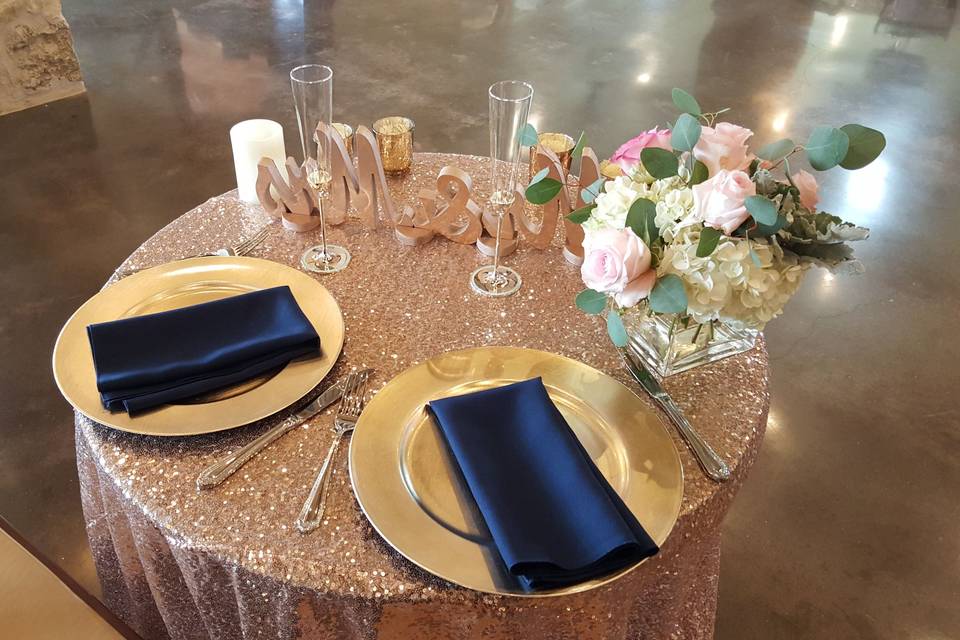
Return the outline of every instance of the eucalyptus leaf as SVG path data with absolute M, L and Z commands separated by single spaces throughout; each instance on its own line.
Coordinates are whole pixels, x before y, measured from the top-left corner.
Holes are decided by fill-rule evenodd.
M 520 145 L 529 147 L 536 146 L 539 142 L 538 133 L 535 127 L 527 122 L 521 129 L 519 133 Z
M 586 289 L 577 294 L 575 300 L 576 306 L 583 311 L 592 315 L 596 315 L 602 312 L 607 307 L 607 298 L 606 294 L 590 289 Z
M 836 166 L 845 159 L 849 146 L 849 139 L 846 133 L 842 130 L 827 126 L 822 126 L 814 129 L 805 148 L 810 165 L 818 171 L 824 171 Z
M 647 147 L 641 150 L 640 156 L 641 162 L 648 173 L 656 179 L 668 178 L 677 175 L 679 166 L 678 160 L 674 153 L 667 150 L 655 147 Z
M 612 311 L 607 314 L 607 330 L 613 344 L 618 347 L 625 347 L 628 343 L 628 336 L 621 317 L 619 313 Z
M 536 173 L 531 179 L 529 184 L 532 185 L 546 178 L 549 173 L 549 168 L 544 168 Z
M 575 145 L 572 151 L 572 157 L 576 159 L 581 157 L 587 141 L 586 137 L 585 132 L 581 132 Z
M 756 237 L 768 237 L 777 233 L 782 229 L 787 226 L 787 218 L 783 215 L 778 215 L 776 221 L 773 225 L 766 225 L 758 222 L 753 232 Z
M 723 235 L 722 232 L 711 227 L 704 227 L 701 232 L 700 237 L 696 251 L 696 256 L 702 258 L 711 255 L 716 248 L 720 239 Z
M 785 138 L 765 145 L 758 150 L 756 154 L 759 158 L 773 162 L 780 160 L 790 154 L 795 147 L 795 143 L 790 138 Z
M 691 175 L 690 184 L 692 186 L 699 184 L 705 181 L 709 178 L 709 169 L 704 163 L 697 159 L 694 164 L 693 170 Z
M 771 225 L 776 223 L 778 213 L 776 205 L 766 197 L 754 195 L 746 198 L 744 203 L 747 210 L 758 224 Z
M 701 125 L 694 116 L 683 112 L 676 122 L 671 133 L 671 146 L 678 151 L 692 151 L 698 140 L 701 134 Z
M 560 192 L 563 187 L 562 183 L 552 178 L 544 178 L 529 185 L 525 192 L 525 197 L 531 203 L 537 205 L 545 204 L 554 198 Z
M 646 198 L 641 197 L 634 201 L 628 211 L 626 218 L 625 226 L 631 229 L 637 236 L 641 238 L 648 247 L 652 246 L 653 241 L 659 237 L 659 231 L 655 224 L 656 210 L 656 206 L 654 202 Z
M 840 162 L 840 166 L 849 170 L 855 170 L 865 167 L 876 159 L 885 148 L 886 142 L 884 135 L 879 131 L 856 124 L 846 124 L 839 129 L 847 135 L 849 142 L 849 147 L 846 154 Z
M 584 203 L 588 204 L 593 203 L 595 199 L 600 193 L 601 188 L 606 180 L 606 178 L 600 178 L 580 191 L 580 195 Z
M 702 114 L 701 107 L 695 98 L 687 92 L 678 88 L 673 88 L 671 94 L 673 102 L 680 111 L 698 117 Z
M 762 267 L 762 264 L 760 260 L 758 255 L 754 250 L 748 233 L 745 233 L 744 238 L 747 245 L 749 254 L 751 259 L 753 263 L 756 267 Z
M 658 279 L 649 296 L 649 304 L 651 309 L 658 313 L 684 313 L 687 309 L 687 297 L 682 280 L 676 274 L 666 274 Z
M 581 208 L 577 209 L 566 216 L 566 219 L 576 224 L 583 224 L 591 215 L 595 206 L 591 204 Z

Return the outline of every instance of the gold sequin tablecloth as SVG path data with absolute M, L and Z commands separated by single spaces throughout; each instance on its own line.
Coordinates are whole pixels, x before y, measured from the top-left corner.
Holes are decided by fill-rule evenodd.
M 307 537 L 297 533 L 292 525 L 331 440 L 331 413 L 287 434 L 217 489 L 198 493 L 194 483 L 198 472 L 219 456 L 252 440 L 279 418 L 213 435 L 164 439 L 116 432 L 76 415 L 76 445 L 87 531 L 107 604 L 146 639 L 356 638 L 413 639 L 651 639 L 712 637 L 717 597 L 721 522 L 759 449 L 768 412 L 768 358 L 762 342 L 753 351 L 667 379 L 666 385 L 694 424 L 732 467 L 733 479 L 721 486 L 706 480 L 680 439 L 676 438 L 686 476 L 681 516 L 660 554 L 618 581 L 590 591 L 556 598 L 497 597 L 455 587 L 418 569 L 383 542 L 361 514 L 350 487 L 345 446 L 335 461 L 325 526 Z M 630 384 L 600 322 L 573 307 L 573 296 L 582 288 L 577 269 L 563 260 L 559 239 L 545 252 L 522 247 L 505 261 L 524 276 L 520 294 L 504 299 L 481 298 L 468 290 L 469 273 L 484 261 L 475 248 L 438 239 L 415 249 L 398 244 L 391 229 L 365 230 L 354 220 L 328 231 L 330 240 L 350 248 L 354 258 L 345 272 L 320 278 L 341 304 L 347 329 L 343 354 L 331 375 L 337 377 L 354 365 L 376 367 L 375 389 L 409 366 L 445 351 L 481 345 L 514 345 L 556 352 L 595 366 Z M 229 245 L 251 235 L 269 220 L 260 207 L 240 203 L 233 192 L 213 198 L 177 219 L 140 247 L 121 268 L 149 266 Z M 453 163 L 472 175 L 481 201 L 486 165 L 480 157 L 417 153 L 412 174 L 389 180 L 397 204 L 413 203 L 418 189 L 432 184 L 441 166 Z M 297 266 L 302 250 L 318 242 L 319 231 L 299 235 L 275 225 L 254 255 Z

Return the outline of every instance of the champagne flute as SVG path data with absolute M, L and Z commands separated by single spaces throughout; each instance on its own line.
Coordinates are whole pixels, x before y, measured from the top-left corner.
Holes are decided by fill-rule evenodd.
M 315 137 L 316 126 L 322 122 L 328 125 L 332 124 L 332 105 L 333 71 L 329 66 L 314 64 L 297 66 L 290 73 L 291 85 L 297 118 L 307 181 L 316 193 L 320 212 L 321 244 L 309 248 L 301 257 L 301 266 L 310 271 L 326 274 L 339 272 L 347 266 L 352 256 L 346 248 L 326 242 L 325 209 L 330 192 L 332 178 L 330 141 L 326 136 Z
M 470 283 L 472 289 L 482 295 L 497 297 L 515 294 L 521 288 L 521 277 L 514 269 L 500 265 L 500 249 L 503 218 L 515 201 L 519 175 L 521 154 L 520 133 L 527 121 L 534 92 L 532 86 L 525 82 L 511 80 L 494 83 L 489 89 L 489 102 L 491 158 L 491 190 L 488 205 L 497 217 L 497 231 L 495 240 L 494 263 L 479 268 L 471 274 Z

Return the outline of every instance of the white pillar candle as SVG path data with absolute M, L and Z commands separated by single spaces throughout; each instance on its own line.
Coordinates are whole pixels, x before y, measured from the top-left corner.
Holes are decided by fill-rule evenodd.
M 284 165 L 286 158 L 282 126 L 276 122 L 264 119 L 255 119 L 239 122 L 231 128 L 230 132 L 239 196 L 241 200 L 252 203 L 259 202 L 255 190 L 259 161 L 265 157 L 274 160 L 281 172 L 285 175 Z

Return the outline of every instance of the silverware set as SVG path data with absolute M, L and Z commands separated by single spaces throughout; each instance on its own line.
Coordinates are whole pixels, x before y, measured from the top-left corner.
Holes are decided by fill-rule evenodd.
M 268 235 L 271 224 L 269 222 L 252 236 L 241 241 L 234 245 L 218 249 L 212 252 L 193 255 L 180 258 L 180 260 L 201 257 L 221 256 L 224 257 L 239 257 L 248 255 L 250 253 L 265 240 Z M 152 267 L 141 268 L 122 271 L 117 273 L 117 279 L 121 279 Z
M 325 505 L 327 482 L 334 457 L 344 435 L 353 430 L 365 403 L 366 385 L 372 370 L 362 369 L 349 375 L 330 386 L 315 399 L 302 409 L 241 448 L 224 456 L 203 470 L 196 479 L 197 488 L 201 490 L 214 488 L 222 483 L 250 460 L 286 433 L 308 421 L 339 399 L 340 403 L 334 422 L 334 440 L 295 524 L 300 533 L 308 533 L 317 528 L 322 520 Z
M 695 457 L 705 474 L 716 482 L 726 481 L 730 476 L 730 471 L 727 465 L 696 431 L 685 417 L 682 411 L 651 372 L 647 369 L 636 355 L 626 348 L 619 348 L 620 357 L 633 377 L 667 415 Z
M 327 493 L 327 489 L 332 463 L 343 437 L 354 429 L 364 405 L 366 386 L 368 376 L 366 372 L 351 374 L 346 381 L 344 393 L 334 423 L 334 439 L 299 515 L 295 523 L 296 528 L 302 533 L 308 533 L 319 527 L 324 515 Z

